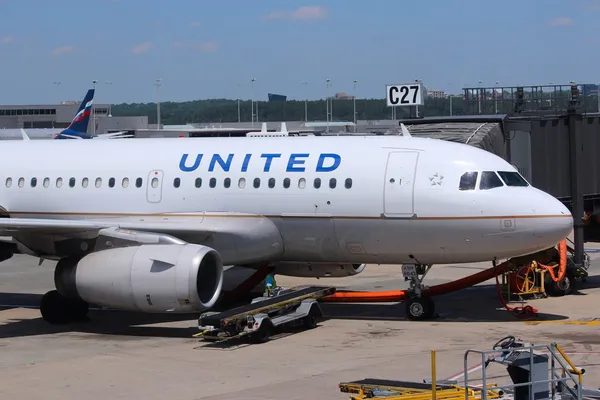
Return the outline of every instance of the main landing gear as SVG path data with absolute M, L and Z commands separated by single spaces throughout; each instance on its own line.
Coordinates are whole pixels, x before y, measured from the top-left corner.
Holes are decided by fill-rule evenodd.
M 422 296 L 422 291 L 426 286 L 421 283 L 432 266 L 431 265 L 413 264 L 404 264 L 402 267 L 402 272 L 405 280 L 410 280 L 410 286 L 408 290 L 408 299 L 405 300 L 407 318 L 410 320 L 423 320 L 432 319 L 435 315 L 435 304 L 430 296 Z
M 79 299 L 68 298 L 62 295 L 56 290 L 52 290 L 44 295 L 41 300 L 40 309 L 42 317 L 45 321 L 51 324 L 64 324 L 72 322 L 83 322 L 89 320 L 87 316 L 89 309 L 89 304 Z

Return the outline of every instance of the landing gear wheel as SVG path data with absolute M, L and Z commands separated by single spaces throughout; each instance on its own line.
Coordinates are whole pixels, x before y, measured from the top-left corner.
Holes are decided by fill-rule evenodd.
M 65 324 L 71 322 L 87 320 L 87 315 L 89 308 L 88 304 L 80 300 L 70 299 L 63 296 L 56 290 L 49 291 L 42 298 L 40 306 L 40 311 L 43 319 L 51 324 Z
M 574 289 L 575 281 L 575 274 L 571 269 L 567 269 L 564 277 L 561 281 L 555 282 L 547 273 L 545 276 L 544 286 L 548 295 L 556 297 L 564 296 L 572 293 Z
M 406 312 L 408 320 L 425 320 L 430 319 L 434 316 L 435 312 L 435 305 L 433 301 L 430 297 L 424 297 L 420 298 L 413 298 L 406 301 Z

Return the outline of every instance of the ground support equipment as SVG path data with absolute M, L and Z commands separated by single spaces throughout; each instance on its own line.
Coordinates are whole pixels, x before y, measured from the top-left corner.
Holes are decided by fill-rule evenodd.
M 600 390 L 583 388 L 583 377 L 585 370 L 575 366 L 565 353 L 556 343 L 535 346 L 518 340 L 512 335 L 498 341 L 490 351 L 466 350 L 463 361 L 464 367 L 463 373 L 441 380 L 437 380 L 436 359 L 435 349 L 431 353 L 431 379 L 425 379 L 423 383 L 374 379 L 365 379 L 358 381 L 339 383 L 340 392 L 351 393 L 351 400 L 366 399 L 407 400 L 471 400 L 502 399 L 519 400 L 575 400 L 600 399 Z M 490 384 L 485 370 L 493 363 L 505 367 L 512 384 L 504 385 Z M 482 358 L 480 364 L 468 368 L 468 355 L 477 354 Z M 473 372 L 481 370 L 481 375 L 475 379 Z M 494 377 L 499 378 L 497 372 L 493 372 Z
M 316 327 L 318 321 L 323 315 L 318 300 L 335 292 L 335 287 L 311 286 L 301 286 L 288 289 L 275 291 L 274 295 L 270 297 L 257 297 L 249 304 L 221 312 L 207 312 L 202 314 L 198 321 L 198 326 L 201 332 L 193 336 L 213 341 L 221 341 L 248 336 L 256 342 L 261 343 L 267 341 L 275 330 L 284 326 L 303 326 L 308 329 Z

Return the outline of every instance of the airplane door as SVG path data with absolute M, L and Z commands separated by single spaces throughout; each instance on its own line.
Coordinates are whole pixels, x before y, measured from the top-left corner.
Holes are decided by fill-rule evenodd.
M 162 192 L 163 172 L 159 170 L 151 171 L 148 177 L 147 194 L 147 201 L 151 203 L 160 203 L 162 196 Z
M 415 151 L 399 151 L 389 153 L 385 174 L 384 195 L 384 216 L 389 217 L 411 218 L 414 214 L 414 182 L 416 173 L 416 169 L 419 153 Z

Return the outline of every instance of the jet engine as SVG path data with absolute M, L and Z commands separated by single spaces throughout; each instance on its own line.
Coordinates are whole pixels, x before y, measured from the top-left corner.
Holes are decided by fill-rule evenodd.
M 356 275 L 362 272 L 367 264 L 320 263 L 285 262 L 276 263 L 274 273 L 276 274 L 288 276 L 313 278 L 330 277 L 344 277 Z
M 68 258 L 60 260 L 55 271 L 55 284 L 59 293 L 66 297 L 81 299 L 91 304 L 125 310 L 147 312 L 174 312 L 179 313 L 196 312 L 211 308 L 220 296 L 223 282 L 223 268 L 221 256 L 213 248 L 192 244 L 161 244 L 118 248 L 95 252 L 87 255 L 77 262 Z

